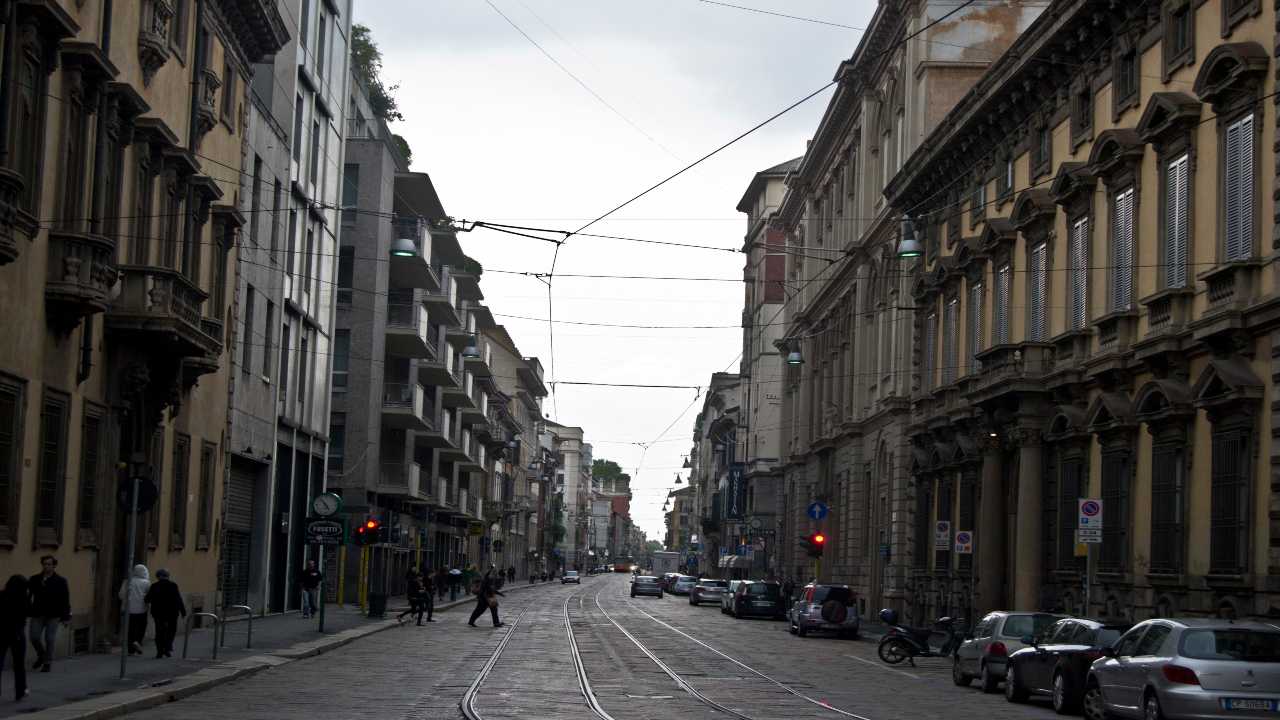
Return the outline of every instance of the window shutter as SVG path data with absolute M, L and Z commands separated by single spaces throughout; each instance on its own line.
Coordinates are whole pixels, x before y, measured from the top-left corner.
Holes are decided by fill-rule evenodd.
M 1167 169 L 1166 188 L 1167 196 L 1166 203 L 1164 260 L 1165 264 L 1165 287 L 1182 287 L 1186 285 L 1187 271 L 1186 267 L 1188 248 L 1188 157 L 1183 155 L 1169 164 Z
M 1046 246 L 1043 242 L 1033 247 L 1030 256 L 1030 313 L 1028 333 L 1028 340 L 1034 342 L 1043 341 L 1046 332 L 1045 323 L 1046 271 Z
M 996 323 L 994 344 L 1007 344 L 1009 340 L 1009 313 L 1011 270 L 1010 265 L 1006 264 L 998 269 L 996 277 L 996 292 L 994 300 L 994 308 Z
M 972 285 L 969 292 L 969 332 L 968 353 L 973 360 L 970 368 L 970 372 L 976 372 L 981 368 L 976 356 L 982 351 L 983 323 L 983 284 L 979 282 Z
M 932 312 L 926 315 L 923 378 L 923 388 L 930 391 L 933 387 L 935 368 L 937 324 L 937 314 Z
M 1071 232 L 1068 257 L 1070 295 L 1068 313 L 1068 321 L 1070 329 L 1083 329 L 1086 323 L 1088 264 L 1088 236 L 1089 220 L 1085 216 L 1074 223 Z
M 942 373 L 944 385 L 954 382 L 957 375 L 958 359 L 958 340 L 957 336 L 958 326 L 958 298 L 952 298 L 947 301 L 944 317 L 944 351 L 945 355 Z
M 1112 278 L 1111 310 L 1126 310 L 1131 308 L 1133 299 L 1134 210 L 1134 189 L 1130 188 L 1115 196 L 1113 213 Z
M 1253 155 L 1253 115 L 1249 115 L 1229 125 L 1226 132 L 1226 157 L 1224 165 L 1225 175 L 1225 261 L 1247 260 L 1252 254 L 1251 234 L 1254 210 Z

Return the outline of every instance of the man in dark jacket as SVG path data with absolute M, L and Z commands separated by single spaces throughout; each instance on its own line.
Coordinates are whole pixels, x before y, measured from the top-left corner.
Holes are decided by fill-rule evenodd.
M 57 561 L 51 554 L 41 557 L 42 572 L 31 577 L 29 581 L 30 611 L 29 638 L 38 656 L 32 668 L 39 667 L 42 672 L 50 672 L 59 622 L 64 626 L 70 623 L 71 617 L 68 582 L 56 573 Z
M 476 628 L 475 622 L 487 609 L 491 614 L 494 627 L 500 627 L 504 625 L 499 619 L 497 595 L 506 596 L 497 589 L 493 575 L 492 567 L 483 577 L 476 591 L 477 604 L 467 624 Z
M 318 589 L 324 578 L 323 572 L 319 571 L 314 560 L 309 560 L 306 567 L 299 575 L 299 582 L 303 590 L 301 618 L 308 618 L 318 612 L 319 593 Z
M 185 617 L 187 613 L 184 601 L 177 585 L 171 581 L 169 571 L 162 569 L 156 573 L 157 580 L 150 586 L 145 596 L 145 601 L 150 607 L 150 611 L 155 623 L 156 658 L 171 657 L 179 616 Z

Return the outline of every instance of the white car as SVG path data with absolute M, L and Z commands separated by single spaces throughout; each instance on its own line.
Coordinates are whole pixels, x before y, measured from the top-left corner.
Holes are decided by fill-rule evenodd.
M 574 570 L 566 571 L 562 577 L 562 584 L 566 584 L 571 583 L 580 584 L 580 580 L 581 580 L 579 572 Z

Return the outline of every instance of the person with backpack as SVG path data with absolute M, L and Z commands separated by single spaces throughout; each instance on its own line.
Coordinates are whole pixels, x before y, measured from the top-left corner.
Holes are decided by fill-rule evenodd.
M 471 627 L 476 627 L 475 622 L 487 609 L 491 614 L 494 628 L 503 627 L 504 623 L 500 622 L 498 610 L 499 603 L 496 597 L 506 595 L 496 588 L 492 568 L 481 579 L 478 587 L 475 592 L 477 599 L 477 604 L 468 622 Z

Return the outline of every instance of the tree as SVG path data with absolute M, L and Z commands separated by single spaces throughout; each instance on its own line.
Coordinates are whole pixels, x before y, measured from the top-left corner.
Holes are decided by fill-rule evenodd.
M 392 134 L 392 139 L 398 149 L 404 157 L 406 166 L 410 166 L 412 163 L 412 151 L 406 139 L 402 136 L 398 134 Z
M 623 472 L 621 467 L 614 461 L 603 459 L 594 459 L 592 465 L 592 477 L 603 482 L 611 480 L 620 480 L 628 484 L 631 478 L 629 474 Z
M 377 45 L 372 39 L 370 29 L 362 24 L 355 24 L 352 28 L 351 53 L 351 70 L 362 83 L 368 93 L 371 105 L 376 116 L 387 121 L 403 121 L 404 119 L 398 108 L 398 104 L 394 94 L 400 85 L 385 86 L 380 75 L 382 67 L 382 55 Z
M 659 552 L 664 550 L 664 546 L 661 542 L 653 540 L 645 542 L 645 548 L 647 552 L 651 554 L 655 552 Z

